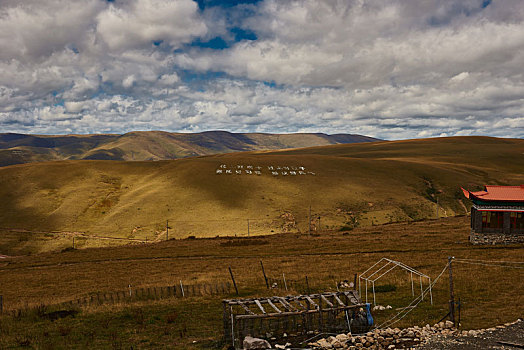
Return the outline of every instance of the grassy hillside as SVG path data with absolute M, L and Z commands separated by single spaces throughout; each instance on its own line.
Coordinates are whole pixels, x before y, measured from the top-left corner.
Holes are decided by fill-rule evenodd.
M 0 315 L 0 348 L 71 349 L 139 349 L 162 348 L 193 349 L 222 349 L 222 297 L 172 298 L 154 301 L 123 302 L 112 305 L 80 307 L 78 316 L 51 321 L 36 312 L 27 314 L 11 313 L 15 308 L 65 301 L 93 294 L 128 290 L 129 284 L 133 289 L 178 284 L 181 279 L 185 285 L 230 280 L 228 266 L 232 269 L 242 297 L 295 294 L 303 290 L 307 274 L 311 291 L 334 291 L 337 280 L 352 280 L 355 273 L 361 273 L 383 257 L 400 261 L 428 275 L 434 281 L 446 265 L 448 256 L 465 259 L 479 259 L 497 262 L 487 266 L 460 263 L 457 259 L 453 264 L 455 297 L 462 302 L 461 317 L 462 329 L 475 329 L 489 327 L 512 321 L 523 316 L 524 304 L 522 270 L 520 265 L 503 264 L 499 261 L 522 261 L 523 245 L 495 246 L 473 246 L 468 243 L 469 225 L 468 216 L 354 229 L 349 234 L 335 232 L 312 235 L 285 234 L 245 239 L 228 238 L 171 240 L 154 244 L 108 248 L 87 249 L 9 258 L 0 261 L 0 294 L 4 296 L 5 315 Z M 409 274 L 397 268 L 379 280 L 376 287 L 395 286 L 376 295 L 379 305 L 391 305 L 393 309 L 374 313 L 376 324 L 380 324 L 398 312 L 397 308 L 404 307 L 412 300 Z M 400 327 L 435 323 L 448 313 L 449 283 L 446 270 L 433 289 L 433 307 L 427 299 L 394 326 Z M 259 262 L 264 264 L 266 274 L 275 279 L 285 274 L 287 281 L 298 281 L 298 289 L 266 289 Z
M 249 234 L 256 235 L 283 232 L 308 232 L 309 211 L 311 206 L 312 230 L 350 230 L 355 227 L 436 217 L 438 208 L 439 217 L 466 213 L 468 204 L 461 195 L 460 186 L 475 190 L 486 184 L 524 184 L 524 140 L 481 137 L 447 138 L 328 146 L 275 152 L 245 152 L 157 162 L 71 161 L 35 163 L 0 168 L 0 224 L 2 229 L 0 252 L 7 255 L 61 248 L 71 245 L 71 235 L 83 231 L 87 236 L 77 236 L 77 247 L 112 244 L 126 242 L 85 238 L 92 236 L 101 236 L 152 241 L 166 238 L 166 220 L 170 221 L 170 238 L 184 238 L 189 236 L 212 237 L 219 235 L 247 235 L 249 218 Z M 268 166 L 304 167 L 306 175 L 271 176 Z M 215 174 L 222 164 L 229 168 L 244 165 L 243 175 Z M 248 165 L 261 168 L 262 175 L 245 174 Z M 19 232 L 12 229 L 37 231 L 41 233 Z M 49 232 L 55 230 L 67 232 L 61 234 Z
M 378 140 L 365 136 L 346 134 L 331 135 L 321 134 L 268 134 L 254 133 L 238 134 L 221 131 L 213 131 L 198 133 L 172 133 L 156 131 L 132 132 L 122 135 L 65 135 L 61 136 L 45 135 L 0 134 L 0 166 L 4 166 L 39 161 L 75 159 L 122 160 L 150 160 L 173 159 L 203 155 L 241 151 L 264 150 L 269 150 L 326 145 L 344 143 L 369 142 Z

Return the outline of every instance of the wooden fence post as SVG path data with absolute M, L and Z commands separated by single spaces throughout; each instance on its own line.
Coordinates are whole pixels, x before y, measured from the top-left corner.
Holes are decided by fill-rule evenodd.
M 456 326 L 455 319 L 455 310 L 454 291 L 453 284 L 452 265 L 452 261 L 454 257 L 448 257 L 449 268 L 448 266 L 449 272 L 449 283 L 450 291 L 449 310 L 450 318 L 454 325 L 454 327 Z
M 234 276 L 232 272 L 231 267 L 228 267 L 233 283 L 236 293 L 237 297 L 239 294 L 238 289 L 235 281 Z
M 260 260 L 260 264 L 261 264 L 262 271 L 266 285 L 267 289 L 269 289 L 269 284 L 268 279 L 265 273 L 264 267 L 262 261 L 263 260 Z
M 309 284 L 308 277 L 306 274 L 305 278 L 307 290 L 307 294 L 310 294 L 310 289 Z
M 222 301 L 223 313 L 223 318 L 224 336 L 224 340 L 227 344 L 228 341 L 229 328 L 229 314 L 228 316 L 226 301 Z

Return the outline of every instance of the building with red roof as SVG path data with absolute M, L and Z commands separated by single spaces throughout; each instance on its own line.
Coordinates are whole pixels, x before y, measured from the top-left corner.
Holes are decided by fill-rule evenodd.
M 472 192 L 464 189 L 462 189 L 465 196 L 472 201 L 471 216 L 471 223 L 472 235 L 479 234 L 492 234 L 515 235 L 524 235 L 524 185 L 516 186 L 493 186 L 487 185 L 483 191 Z

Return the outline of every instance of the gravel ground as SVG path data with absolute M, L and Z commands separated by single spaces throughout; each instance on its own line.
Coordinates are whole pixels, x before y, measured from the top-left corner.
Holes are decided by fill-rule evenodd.
M 432 338 L 428 343 L 416 349 L 429 350 L 463 350 L 506 349 L 524 349 L 524 322 L 519 322 L 515 324 L 501 329 L 497 329 L 493 331 L 486 331 L 483 333 L 476 336 L 463 336 L 459 337 L 447 336 L 446 337 L 442 336 Z M 514 346 L 499 343 L 500 342 L 516 344 L 518 346 Z

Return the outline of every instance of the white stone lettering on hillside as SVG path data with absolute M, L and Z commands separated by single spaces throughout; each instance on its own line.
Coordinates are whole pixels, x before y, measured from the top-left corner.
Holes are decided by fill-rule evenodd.
M 255 175 L 259 176 L 261 175 L 284 176 L 315 176 L 316 172 L 308 171 L 304 166 L 290 165 L 269 165 L 265 166 L 255 165 L 236 164 L 232 165 L 228 164 L 219 164 L 215 170 L 215 175 L 229 175 L 233 174 L 240 175 Z

